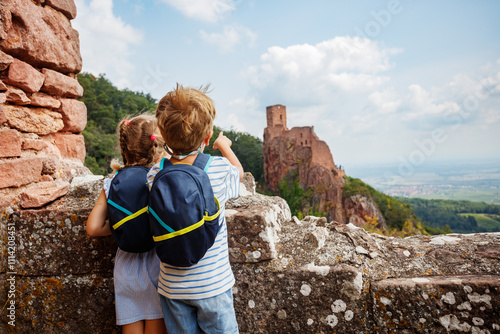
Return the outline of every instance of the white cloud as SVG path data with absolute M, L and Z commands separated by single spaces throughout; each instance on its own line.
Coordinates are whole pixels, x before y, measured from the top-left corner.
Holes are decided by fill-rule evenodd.
M 217 124 L 223 128 L 230 129 L 232 128 L 241 132 L 251 132 L 252 129 L 261 129 L 266 126 L 262 126 L 262 122 L 266 121 L 258 117 L 253 117 L 249 119 L 249 115 L 263 114 L 263 112 L 258 109 L 256 98 L 249 98 L 245 99 L 241 98 L 237 98 L 228 103 L 228 108 L 225 108 L 225 116 L 216 120 Z M 255 132 L 254 135 L 261 136 L 260 133 Z
M 202 30 L 200 33 L 201 39 L 208 44 L 213 45 L 219 48 L 220 52 L 224 53 L 232 50 L 236 44 L 247 41 L 249 46 L 253 46 L 256 40 L 257 35 L 249 29 L 239 25 L 226 25 L 221 33 L 208 33 Z
M 389 114 L 393 113 L 398 109 L 401 104 L 401 100 L 399 99 L 395 90 L 393 87 L 382 90 L 378 90 L 371 93 L 368 98 L 372 104 L 380 114 Z
M 334 92 L 356 93 L 369 91 L 375 89 L 388 81 L 388 77 L 380 74 L 393 66 L 389 60 L 390 56 L 398 53 L 402 50 L 391 48 L 382 48 L 375 41 L 364 40 L 364 47 L 351 51 L 348 47 L 354 45 L 359 38 L 345 37 L 338 37 L 313 45 L 307 44 L 290 46 L 285 48 L 277 46 L 270 47 L 261 57 L 259 65 L 248 67 L 245 72 L 251 83 L 256 90 L 261 91 L 270 89 L 282 97 L 289 95 L 297 99 L 303 98 L 310 101 L 327 98 Z
M 122 88 L 130 85 L 129 78 L 130 72 L 134 69 L 134 65 L 131 60 L 133 45 L 137 45 L 141 43 L 143 36 L 141 31 L 126 23 L 120 17 L 116 17 L 113 13 L 113 0 L 93 0 L 89 2 L 85 0 L 75 0 L 78 10 L 77 18 L 72 23 L 75 29 L 79 31 L 80 39 L 80 47 L 83 59 L 83 70 L 95 74 L 106 73 L 113 83 Z
M 408 112 L 403 117 L 404 120 L 412 121 L 417 120 L 427 119 L 430 117 L 442 117 L 457 112 L 460 108 L 456 102 L 448 101 L 438 102 L 438 97 L 433 93 L 428 91 L 417 84 L 409 85 L 409 94 L 404 98 Z M 443 99 L 442 95 L 439 99 Z
M 408 86 L 409 93 L 402 100 L 403 120 L 408 121 L 413 125 L 417 121 L 422 121 L 431 126 L 454 126 L 467 123 L 476 122 L 487 124 L 496 123 L 499 119 L 498 106 L 500 94 L 500 68 L 493 66 L 488 66 L 471 75 L 457 74 L 446 84 L 441 87 L 434 87 L 428 90 L 417 84 Z
M 210 22 L 216 22 L 223 17 L 235 10 L 235 5 L 233 0 L 190 0 L 188 1 L 184 0 L 159 0 L 170 5 L 180 11 L 184 15 L 192 19 Z

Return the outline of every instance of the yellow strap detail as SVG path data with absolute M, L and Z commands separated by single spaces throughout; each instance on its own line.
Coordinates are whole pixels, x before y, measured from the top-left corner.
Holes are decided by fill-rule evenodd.
M 159 236 L 153 236 L 154 241 L 157 242 L 162 241 L 176 237 L 190 232 L 200 227 L 204 224 L 205 221 L 211 221 L 217 218 L 219 215 L 221 211 L 220 205 L 218 199 L 214 196 L 218 209 L 217 213 L 211 216 L 207 216 L 205 215 L 203 219 L 198 222 L 197 223 L 183 229 L 170 233 Z
M 206 219 L 202 219 L 197 223 L 183 229 L 170 233 L 160 236 L 153 236 L 154 241 L 156 242 L 165 240 L 181 235 L 185 234 L 203 225 Z
M 115 230 L 128 221 L 131 220 L 144 213 L 147 212 L 148 207 L 147 206 L 142 209 L 138 211 L 133 214 L 126 217 L 118 222 L 112 226 Z
M 205 220 L 207 221 L 211 221 L 217 218 L 219 215 L 221 211 L 220 205 L 218 199 L 214 196 L 215 201 L 218 208 L 218 209 L 217 213 L 211 216 L 205 216 Z

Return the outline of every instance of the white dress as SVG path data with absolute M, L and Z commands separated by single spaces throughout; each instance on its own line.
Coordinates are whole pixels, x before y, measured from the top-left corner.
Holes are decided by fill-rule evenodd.
M 163 315 L 159 297 L 157 290 L 160 267 L 160 261 L 156 254 L 155 249 L 144 253 L 132 253 L 126 252 L 118 248 L 115 259 L 114 272 L 115 305 L 116 313 L 116 321 L 117 325 L 124 325 L 133 323 L 142 320 L 162 319 Z M 109 187 L 112 179 L 107 178 L 104 183 L 104 188 L 107 197 L 109 192 Z

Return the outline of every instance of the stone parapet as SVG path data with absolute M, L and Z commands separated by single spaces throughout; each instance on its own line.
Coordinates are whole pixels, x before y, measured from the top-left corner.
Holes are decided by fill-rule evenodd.
M 241 198 L 227 202 L 226 210 L 230 259 L 236 280 L 233 290 L 236 314 L 241 333 L 446 333 L 450 332 L 497 333 L 500 329 L 500 233 L 460 235 L 415 236 L 402 239 L 372 234 L 351 224 L 346 225 L 311 216 L 301 221 L 291 216 L 287 204 L 280 198 L 255 194 L 252 183 L 247 178 Z M 102 178 L 96 176 L 74 177 L 68 194 L 41 210 L 4 211 L 0 219 L 2 237 L 0 274 L 5 291 L 9 290 L 10 280 L 13 276 L 16 288 L 16 332 L 79 333 L 105 333 L 120 332 L 115 323 L 112 279 L 113 262 L 116 246 L 112 238 L 89 238 L 85 232 L 85 223 L 102 187 Z M 10 268 L 8 245 L 9 229 L 12 225 L 15 232 L 15 263 Z M 0 331 L 9 333 L 8 319 L 1 318 Z M 6 304 L 6 294 L 1 294 L 0 303 Z

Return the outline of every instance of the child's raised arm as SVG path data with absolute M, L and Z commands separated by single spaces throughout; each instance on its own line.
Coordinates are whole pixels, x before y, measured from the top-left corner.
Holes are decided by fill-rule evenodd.
M 239 170 L 240 180 L 243 178 L 244 171 L 242 166 L 237 157 L 231 148 L 232 142 L 230 139 L 223 135 L 223 131 L 220 131 L 218 137 L 215 141 L 213 145 L 213 149 L 219 149 L 224 157 L 228 159 L 229 162 Z
M 86 231 L 88 235 L 93 237 L 102 236 L 107 236 L 112 234 L 110 229 L 109 222 L 107 219 L 108 214 L 106 192 L 102 189 L 97 201 L 88 218 L 86 226 Z

